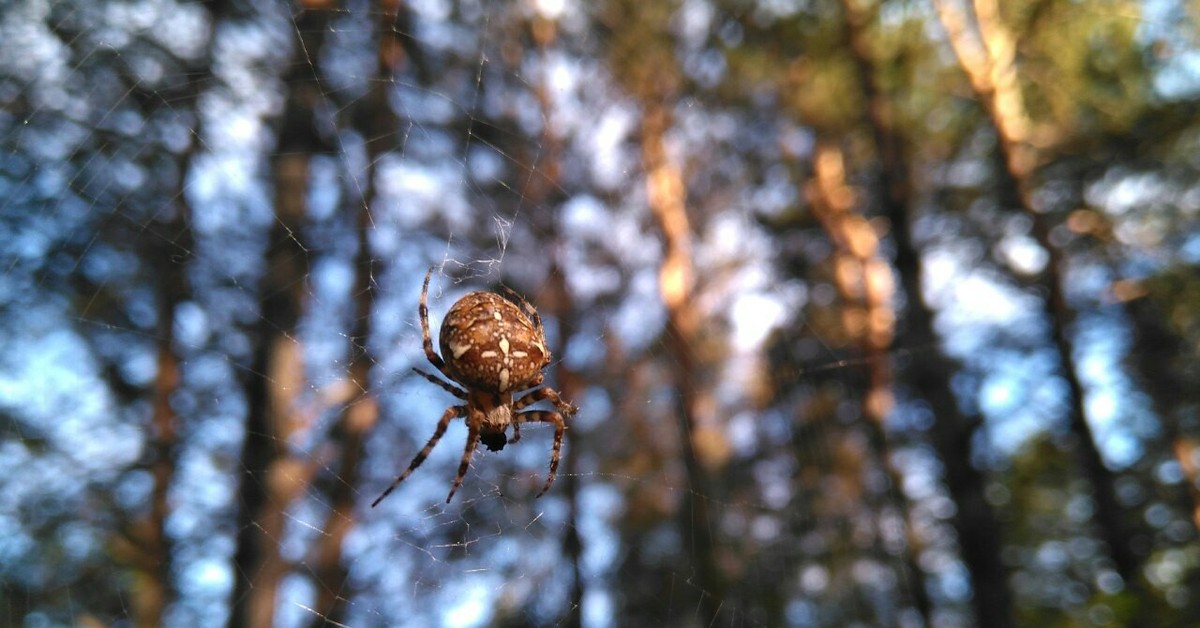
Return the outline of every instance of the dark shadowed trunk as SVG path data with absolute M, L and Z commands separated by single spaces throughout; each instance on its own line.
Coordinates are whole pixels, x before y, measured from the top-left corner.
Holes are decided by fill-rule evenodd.
M 846 16 L 851 51 L 853 55 L 878 164 L 875 193 L 890 224 L 895 250 L 894 265 L 906 298 L 904 311 L 898 314 L 906 345 L 923 348 L 922 358 L 908 362 L 902 371 L 904 380 L 909 384 L 911 396 L 928 404 L 935 418 L 930 437 L 944 467 L 943 480 L 958 509 L 952 520 L 963 561 L 969 573 L 973 589 L 972 604 L 977 624 L 982 628 L 1003 628 L 1014 625 L 1012 592 L 1009 587 L 1009 569 L 1001 558 L 1003 547 L 1001 528 L 991 505 L 984 499 L 986 478 L 971 462 L 972 438 L 981 417 L 964 414 L 951 387 L 951 380 L 962 368 L 942 350 L 933 325 L 934 313 L 923 298 L 920 254 L 913 239 L 909 154 L 903 134 L 897 128 L 891 100 L 880 85 L 875 59 L 864 32 L 867 16 L 848 1 L 842 3 Z M 928 598 L 923 596 L 928 620 Z
M 1089 422 L 1085 404 L 1085 391 L 1074 360 L 1072 344 L 1068 334 L 1075 316 L 1067 301 L 1065 285 L 1067 269 L 1063 251 L 1052 241 L 1050 224 L 1046 211 L 1034 198 L 1037 187 L 1035 175 L 1041 156 L 1032 136 L 1032 123 L 1025 108 L 1015 59 L 1016 41 L 1002 20 L 996 0 L 974 0 L 974 33 L 964 14 L 945 0 L 937 2 L 938 13 L 961 65 L 986 112 L 997 135 L 1001 167 L 998 193 L 1003 202 L 1014 205 L 1030 219 L 1032 236 L 1047 255 L 1048 261 L 1037 281 L 1043 295 L 1043 313 L 1050 326 L 1052 347 L 1058 358 L 1061 375 L 1067 384 L 1068 427 L 1077 438 L 1076 445 L 1085 476 L 1091 484 L 1095 508 L 1094 525 L 1105 542 L 1117 570 L 1128 586 L 1138 588 L 1142 557 L 1132 546 L 1137 537 L 1117 499 L 1116 474 L 1105 465 Z
M 259 315 L 252 361 L 245 373 L 247 408 L 246 432 L 241 454 L 242 473 L 238 497 L 238 525 L 231 627 L 262 628 L 273 626 L 279 585 L 289 568 L 280 553 L 286 509 L 308 484 L 309 466 L 289 456 L 289 443 L 294 428 L 292 404 L 303 382 L 303 367 L 296 329 L 302 313 L 308 270 L 308 250 L 301 240 L 308 213 L 307 201 L 310 157 L 326 148 L 315 127 L 314 110 L 323 97 L 311 60 L 318 59 L 329 16 L 326 10 L 303 11 L 294 18 L 296 25 L 292 63 L 285 77 L 287 94 L 271 171 L 275 190 L 275 211 L 264 256 L 266 269 L 260 283 Z
M 1196 367 L 1188 365 L 1187 340 L 1176 333 L 1170 326 L 1171 315 L 1156 303 L 1154 297 L 1146 295 L 1133 295 L 1124 305 L 1133 327 L 1135 349 L 1127 359 L 1140 386 L 1148 395 L 1162 427 L 1161 441 L 1172 452 L 1184 478 L 1176 498 L 1182 511 L 1191 513 L 1192 524 L 1200 531 L 1200 463 L 1193 454 L 1200 444 L 1188 415 L 1188 408 L 1200 407 L 1200 394 L 1192 379 Z
M 567 277 L 569 270 L 562 262 L 563 240 L 561 225 L 563 203 L 569 198 L 562 186 L 562 163 L 564 148 L 560 139 L 563 131 L 551 123 L 555 120 L 552 76 L 550 64 L 557 39 L 557 24 L 547 20 L 534 20 L 529 25 L 529 34 L 536 45 L 543 71 L 533 83 L 532 88 L 545 124 L 539 137 L 539 151 L 527 158 L 534 166 L 521 191 L 521 199 L 540 210 L 534 219 L 548 251 L 549 267 L 545 288 L 537 297 L 538 310 L 555 316 L 557 337 L 548 339 L 555 352 L 553 383 L 563 398 L 578 405 L 584 388 L 578 374 L 568 366 L 564 357 L 578 328 L 581 315 L 570 292 Z M 558 481 L 568 505 L 567 519 L 563 530 L 562 551 L 571 575 L 567 612 L 558 625 L 575 628 L 582 625 L 584 591 L 583 570 L 583 540 L 580 533 L 578 453 L 573 446 L 579 436 L 569 422 L 566 434 L 567 447 Z
M 361 474 L 360 469 L 365 438 L 377 423 L 379 411 L 376 394 L 370 389 L 370 370 L 375 361 L 370 351 L 371 316 L 375 306 L 377 263 L 370 246 L 370 235 L 376 227 L 373 209 L 377 192 L 378 165 L 383 155 L 395 149 L 400 121 L 387 98 L 395 77 L 411 63 L 410 48 L 406 47 L 401 34 L 411 32 L 406 7 L 389 4 L 376 20 L 378 40 L 375 73 L 366 97 L 353 104 L 355 127 L 365 140 L 367 172 L 361 194 L 347 206 L 355 209 L 357 217 L 357 252 L 355 260 L 355 276 L 352 292 L 355 306 L 354 327 L 350 335 L 349 372 L 351 395 L 331 435 L 341 456 L 330 498 L 331 510 L 324 527 L 326 533 L 320 542 L 315 567 L 318 581 L 324 583 L 318 595 L 314 625 L 339 624 L 344 621 L 348 603 L 347 568 L 342 558 L 344 541 L 354 525 L 353 513 Z
M 919 253 L 913 241 L 911 224 L 904 205 L 890 205 L 888 214 L 893 224 L 893 240 L 896 246 L 895 263 L 906 297 L 902 335 L 910 346 L 923 348 L 919 358 L 908 361 L 903 370 L 912 397 L 927 404 L 935 419 L 929 432 L 932 443 L 944 468 L 943 481 L 957 507 L 952 521 L 963 561 L 969 572 L 972 584 L 972 606 L 980 628 L 1003 628 L 1014 625 L 1012 592 L 1009 587 L 1010 567 L 1003 562 L 1004 535 L 992 505 L 985 498 L 986 476 L 971 463 L 972 440 L 982 418 L 963 411 L 951 387 L 952 380 L 961 370 L 961 366 L 942 351 L 933 323 L 935 313 L 922 298 L 922 275 Z

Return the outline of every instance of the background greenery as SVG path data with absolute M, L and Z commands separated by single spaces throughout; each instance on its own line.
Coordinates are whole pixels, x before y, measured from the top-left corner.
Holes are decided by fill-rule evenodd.
M 0 5 L 0 624 L 13 625 L 188 625 L 1185 626 L 1200 624 L 1200 376 L 1200 106 L 1199 4 L 1184 0 L 773 1 L 421 2 L 305 0 L 298 3 L 10 0 Z M 466 433 L 457 423 L 428 462 L 375 510 L 367 507 L 427 439 L 449 396 L 408 371 L 423 362 L 416 311 L 421 276 L 433 264 L 432 323 L 465 291 L 510 285 L 539 306 L 556 359 L 547 377 L 583 410 L 572 423 L 557 484 L 539 501 L 551 431 L 534 427 L 502 454 L 479 453 L 455 502 L 443 504 Z

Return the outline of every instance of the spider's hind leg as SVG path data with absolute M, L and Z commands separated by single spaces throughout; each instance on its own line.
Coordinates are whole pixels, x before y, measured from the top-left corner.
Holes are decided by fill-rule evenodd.
M 441 418 L 433 435 L 422 449 L 414 458 L 406 470 L 371 504 L 372 509 L 385 498 L 411 474 L 415 469 L 421 465 L 431 452 L 447 429 L 450 422 L 453 418 L 466 416 L 468 411 L 466 406 L 450 406 Z
M 542 325 L 539 313 L 526 298 L 507 285 L 501 284 L 499 288 L 503 291 L 510 301 L 520 306 L 521 310 L 526 314 L 534 324 L 536 328 L 541 329 Z
M 479 430 L 468 422 L 469 428 L 468 437 L 458 472 L 445 503 L 449 503 L 455 493 L 462 484 L 480 436 Z

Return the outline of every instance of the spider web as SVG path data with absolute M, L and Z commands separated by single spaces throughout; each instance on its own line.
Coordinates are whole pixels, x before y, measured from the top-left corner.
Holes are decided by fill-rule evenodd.
M 28 1 L 0 13 L 4 153 L 3 418 L 4 515 L 0 555 L 9 624 L 42 625 L 130 622 L 153 576 L 170 596 L 163 623 L 220 625 L 267 590 L 276 591 L 266 622 L 276 625 L 622 625 L 627 617 L 673 624 L 769 625 L 771 604 L 792 625 L 921 624 L 921 599 L 948 625 L 969 622 L 969 584 L 948 523 L 955 506 L 941 483 L 942 468 L 923 437 L 929 418 L 900 398 L 883 456 L 872 450 L 860 393 L 872 365 L 929 359 L 942 346 L 964 363 L 957 391 L 983 415 L 978 466 L 1000 470 L 1058 420 L 1055 366 L 1023 331 L 1041 325 L 1029 297 L 970 249 L 978 224 L 925 241 L 931 299 L 941 311 L 939 343 L 892 342 L 881 355 L 864 355 L 832 319 L 840 295 L 820 267 L 834 246 L 815 224 L 786 227 L 786 211 L 804 202 L 787 167 L 815 151 L 815 134 L 793 121 L 763 120 L 764 102 L 723 103 L 714 93 L 725 68 L 711 54 L 715 7 L 688 1 L 666 22 L 696 93 L 677 99 L 666 154 L 688 171 L 694 292 L 689 307 L 700 322 L 690 354 L 673 349 L 659 275 L 668 246 L 651 212 L 643 165 L 641 107 L 608 57 L 615 27 L 581 3 L 366 3 L 251 6 L 154 2 L 57 4 Z M 509 286 L 539 306 L 555 356 L 547 380 L 577 405 L 556 484 L 541 500 L 553 429 L 530 424 L 504 452 L 477 451 L 454 501 L 443 503 L 467 438 L 464 424 L 455 420 L 426 462 L 375 509 L 367 507 L 425 444 L 451 397 L 410 371 L 426 364 L 416 306 L 425 270 L 432 265 L 430 328 L 467 291 Z M 1105 455 L 1117 467 L 1141 460 L 1144 424 L 1115 417 L 1149 413 L 1115 368 L 1127 345 L 1113 339 L 1114 318 L 1099 311 L 1079 340 Z M 1036 247 L 1014 219 L 997 239 L 1011 266 L 1040 268 Z M 699 398 L 692 434 L 700 472 L 687 466 L 675 408 L 684 388 Z M 261 476 L 244 455 L 245 442 L 261 442 L 273 466 Z M 254 360 L 268 337 L 296 350 L 264 366 Z M 748 20 L 783 16 L 790 8 L 722 8 Z M 159 403 L 166 345 L 179 379 Z M 262 408 L 283 408 L 284 423 L 247 423 Z M 721 586 L 705 583 L 704 555 L 726 574 Z M 275 297 L 291 302 L 295 320 L 271 313 Z M 244 539 L 258 538 L 255 560 L 242 561 Z M 171 428 L 153 421 L 169 405 Z M 1088 574 L 1105 591 L 1104 568 Z M 356 442 L 347 426 L 368 426 Z

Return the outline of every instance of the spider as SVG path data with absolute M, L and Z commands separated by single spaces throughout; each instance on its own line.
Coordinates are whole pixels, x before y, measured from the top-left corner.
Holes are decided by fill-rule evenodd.
M 446 501 L 450 501 L 462 483 L 477 444 L 481 442 L 491 451 L 502 450 L 506 444 L 520 441 L 520 424 L 534 422 L 554 423 L 555 431 L 548 477 L 537 498 L 546 493 L 555 480 L 566 423 L 563 416 L 572 416 L 577 410 L 551 388 L 543 385 L 543 370 L 551 360 L 539 314 L 525 299 L 509 291 L 519 303 L 491 292 L 472 292 L 459 299 L 445 316 L 439 335 L 441 356 L 434 352 L 428 321 L 427 294 L 433 267 L 425 275 L 418 309 L 426 358 L 446 378 L 462 386 L 464 391 L 417 367 L 413 371 L 467 403 L 448 407 L 439 421 L 433 435 L 407 468 L 370 506 L 375 507 L 424 462 L 454 418 L 466 418 L 468 436 L 458 472 Z M 552 402 L 558 411 L 524 409 L 544 399 Z M 506 430 L 511 423 L 513 430 L 512 439 L 507 439 Z M 533 388 L 522 396 L 515 394 Z

